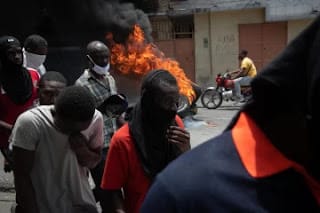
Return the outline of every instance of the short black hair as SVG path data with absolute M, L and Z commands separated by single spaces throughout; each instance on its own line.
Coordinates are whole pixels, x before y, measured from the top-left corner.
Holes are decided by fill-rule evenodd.
M 91 56 L 93 54 L 97 52 L 104 51 L 108 51 L 110 55 L 110 51 L 106 44 L 103 43 L 103 42 L 96 40 L 94 41 L 89 42 L 86 48 L 86 54 Z
M 43 37 L 37 34 L 33 34 L 29 36 L 25 39 L 24 46 L 24 48 L 28 51 L 33 51 L 39 49 L 39 48 L 48 47 L 48 43 L 46 39 Z
M 55 71 L 50 71 L 46 72 L 43 76 L 41 76 L 39 83 L 39 87 L 42 86 L 44 81 L 53 81 L 60 82 L 67 85 L 67 81 L 65 77 L 60 73 Z
M 66 118 L 71 119 L 74 121 L 86 121 L 91 120 L 93 116 L 95 111 L 95 101 L 92 95 L 88 90 L 83 87 L 79 86 L 69 86 L 62 90 L 60 94 L 58 96 L 55 102 L 55 110 L 57 114 Z
M 243 49 L 244 50 L 241 50 L 240 54 L 246 56 L 248 55 L 248 51 Z

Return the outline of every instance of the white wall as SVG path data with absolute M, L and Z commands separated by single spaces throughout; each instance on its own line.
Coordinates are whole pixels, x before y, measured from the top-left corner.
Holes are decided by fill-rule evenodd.
M 305 19 L 301 20 L 298 20 L 288 21 L 288 43 L 293 39 L 309 25 L 313 20 L 314 19 Z

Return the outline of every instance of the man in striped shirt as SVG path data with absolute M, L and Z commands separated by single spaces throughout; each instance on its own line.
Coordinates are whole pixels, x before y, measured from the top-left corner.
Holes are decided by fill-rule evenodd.
M 89 66 L 77 80 L 75 83 L 77 85 L 82 86 L 89 90 L 93 96 L 95 100 L 96 108 L 98 108 L 112 95 L 117 94 L 117 90 L 114 78 L 112 76 L 109 72 L 110 66 L 110 52 L 108 47 L 103 43 L 99 41 L 91 41 L 87 46 L 87 57 Z M 97 201 L 99 201 L 104 213 L 106 210 L 107 202 L 108 200 L 102 195 L 102 191 L 100 187 L 101 179 L 102 178 L 105 160 L 109 144 L 109 140 L 104 140 L 105 142 L 101 161 L 95 168 L 91 169 L 91 173 L 96 186 L 94 190 L 94 194 Z M 105 114 L 103 114 L 105 122 L 107 120 Z

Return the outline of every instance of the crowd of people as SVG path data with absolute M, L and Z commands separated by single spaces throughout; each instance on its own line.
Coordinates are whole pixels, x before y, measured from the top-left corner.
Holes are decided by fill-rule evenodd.
M 224 132 L 190 151 L 190 134 L 184 127 L 183 121 L 177 114 L 179 91 L 177 80 L 169 71 L 163 69 L 151 70 L 142 78 L 139 99 L 129 111 L 126 96 L 118 92 L 116 82 L 110 72 L 110 49 L 101 41 L 90 41 L 86 49 L 88 66 L 72 86 L 60 72 L 46 70 L 44 64 L 48 50 L 48 42 L 38 34 L 27 37 L 23 45 L 13 36 L 0 36 L 0 148 L 5 158 L 4 171 L 9 172 L 13 170 L 16 195 L 16 204 L 11 208 L 14 213 L 97 213 L 100 205 L 101 212 L 131 213 L 176 212 L 319 212 L 320 200 L 319 138 L 317 134 L 317 123 L 320 119 L 319 107 L 319 71 L 320 17 L 305 30 L 272 62 L 257 74 L 252 62 L 245 51 L 240 52 L 241 72 L 234 91 L 240 100 L 239 86 L 243 84 L 251 84 L 253 97 L 241 107 Z
M 69 85 L 62 73 L 54 71 L 47 71 L 43 65 L 48 49 L 48 42 L 39 35 L 32 35 L 26 38 L 23 47 L 18 39 L 12 36 L 4 36 L 0 38 L 1 80 L 0 113 L 1 135 L 1 150 L 5 158 L 5 171 L 9 172 L 13 170 L 16 193 L 16 205 L 12 207 L 12 212 L 34 213 L 39 212 L 57 212 L 74 213 L 97 212 L 97 201 L 100 205 L 102 212 L 127 211 L 134 208 L 134 212 L 138 212 L 150 184 L 155 176 L 171 161 L 190 148 L 190 137 L 188 132 L 184 130 L 182 120 L 176 115 L 179 92 L 176 79 L 166 70 L 155 70 L 146 75 L 146 80 L 141 89 L 141 101 L 131 110 L 130 114 L 125 114 L 128 107 L 126 96 L 118 93 L 115 80 L 110 73 L 110 51 L 102 41 L 93 41 L 88 44 L 86 50 L 88 66 L 73 85 Z M 143 193 L 137 196 L 135 192 L 140 190 L 140 186 L 144 186 Z M 118 146 L 128 147 L 119 152 Z M 130 173 L 134 178 L 125 177 Z M 153 116 L 156 110 L 158 118 Z M 160 139 L 153 143 L 153 138 Z M 123 167 L 119 170 L 120 162 Z M 124 196 L 120 196 L 123 189 Z

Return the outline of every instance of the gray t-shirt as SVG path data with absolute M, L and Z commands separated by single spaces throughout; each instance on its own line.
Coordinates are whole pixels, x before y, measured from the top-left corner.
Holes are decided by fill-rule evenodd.
M 88 168 L 79 165 L 75 154 L 70 148 L 68 140 L 68 136 L 58 131 L 53 124 L 53 118 L 51 112 L 52 106 L 39 106 L 39 107 L 29 110 L 19 116 L 16 122 L 10 139 L 13 146 L 19 147 L 28 150 L 35 151 L 35 156 L 33 168 L 31 172 L 31 178 L 35 192 L 38 206 L 41 213 L 86 213 L 97 212 L 96 203 L 88 182 Z M 103 146 L 103 121 L 101 113 L 96 110 L 92 121 L 89 127 L 81 133 L 89 139 L 89 147 L 94 149 Z

